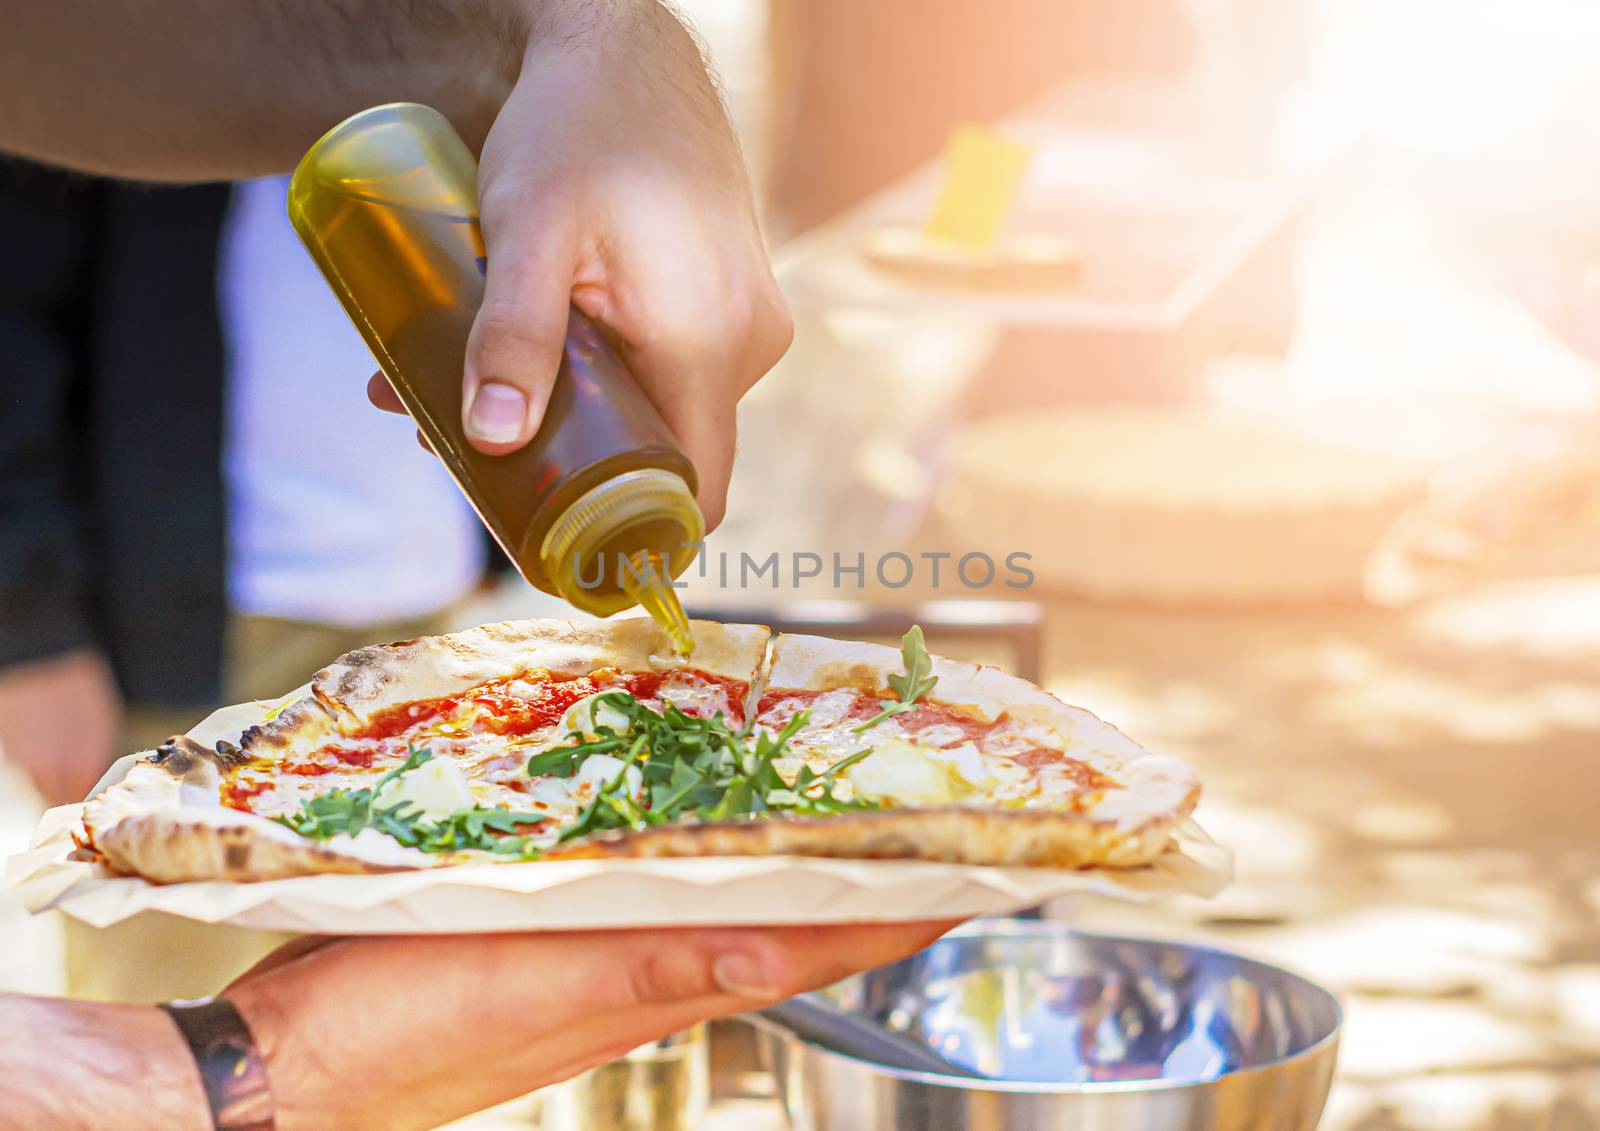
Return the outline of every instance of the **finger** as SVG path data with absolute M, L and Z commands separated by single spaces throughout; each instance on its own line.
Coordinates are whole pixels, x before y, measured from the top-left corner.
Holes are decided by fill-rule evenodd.
M 384 411 L 400 414 L 404 414 L 408 411 L 384 374 L 380 371 L 371 376 L 367 384 L 367 395 L 370 402 L 376 407 Z M 430 443 L 419 428 L 416 432 L 417 443 L 430 455 L 436 455 Z
M 530 439 L 540 424 L 561 359 L 570 306 L 576 244 L 566 223 L 555 219 L 550 210 L 531 207 L 526 192 L 498 193 L 486 189 L 480 204 L 487 256 L 485 294 L 467 344 L 463 392 L 463 423 L 469 442 L 487 454 L 503 454 L 518 449 Z
M 776 1001 L 831 983 L 858 970 L 879 966 L 927 946 L 954 924 L 935 923 L 707 929 L 607 936 L 606 943 L 627 956 L 626 977 L 596 988 L 597 996 L 624 1011 L 648 1017 L 655 1006 L 726 999 L 729 1008 L 748 1008 L 753 1004 Z
M 407 410 L 385 375 L 380 371 L 370 376 L 366 389 L 368 399 L 376 408 L 393 413 L 405 413 Z
M 528 1033 L 518 1045 L 529 1055 L 524 1067 L 507 1057 L 499 1065 L 520 1083 L 506 1095 L 566 1077 L 700 1021 L 732 1015 L 834 982 L 855 972 L 893 962 L 926 947 L 956 923 L 938 923 L 571 933 L 563 936 L 508 936 L 494 941 L 496 967 L 511 970 L 561 969 L 561 979 L 534 991 L 534 1002 L 522 994 L 503 994 L 492 1005 L 470 991 L 464 1001 L 472 1003 L 480 1022 L 508 1034 L 537 1016 L 542 1033 Z M 426 949 L 461 957 L 459 940 L 430 940 Z
M 763 272 L 759 281 L 750 287 L 748 310 L 750 321 L 746 337 L 748 348 L 741 370 L 741 381 L 737 388 L 741 396 L 770 371 L 788 351 L 794 340 L 794 323 L 785 298 L 769 268 Z
M 60 788 L 65 800 L 60 803 L 69 804 L 83 801 L 104 775 L 109 765 L 109 761 L 103 763 L 97 760 L 73 768 L 68 774 L 67 779 Z
M 71 783 L 67 779 L 66 774 L 52 765 L 37 768 L 33 778 L 35 789 L 43 799 L 47 808 L 53 808 L 83 800 L 83 794 L 74 795 Z
M 662 932 L 644 936 L 656 942 L 608 992 L 588 1000 L 600 1006 L 573 1019 L 565 1028 L 573 1062 L 557 1067 L 558 1079 L 604 1062 L 645 1042 L 656 1040 L 701 1021 L 734 1015 L 830 984 L 859 971 L 892 963 L 920 951 L 959 923 L 954 921 L 933 923 L 747 929 L 699 932 Z
M 696 495 L 708 532 L 717 528 L 725 515 L 736 447 L 736 412 L 734 403 L 708 403 L 699 412 L 687 405 L 680 405 L 664 417 L 682 445 L 685 454 L 695 466 L 698 482 Z
M 628 364 L 695 468 L 698 479 L 697 497 L 709 531 L 724 516 L 735 451 L 737 401 L 776 363 L 791 342 L 794 328 L 781 294 L 762 262 L 755 271 L 735 272 L 736 281 L 728 281 L 721 269 L 701 264 L 689 250 L 648 263 L 635 262 L 617 269 L 630 280 L 620 297 L 579 289 L 574 302 L 593 316 L 608 322 L 624 337 Z M 724 280 L 706 284 L 703 276 Z
M 626 362 L 694 468 L 698 479 L 697 498 L 708 530 L 715 528 L 724 514 L 735 446 L 738 348 L 727 338 L 674 326 L 667 317 L 644 315 L 644 324 L 653 326 L 648 337 L 642 334 L 627 342 Z
M 76 758 L 54 758 L 42 764 L 29 763 L 35 788 L 49 808 L 82 802 L 104 774 L 109 761 L 103 764 L 91 754 Z

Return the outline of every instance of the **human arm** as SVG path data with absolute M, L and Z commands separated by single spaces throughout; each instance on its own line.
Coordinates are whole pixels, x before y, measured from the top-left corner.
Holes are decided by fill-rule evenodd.
M 56 655 L 0 668 L 0 755 L 24 771 L 48 806 L 81 801 L 117 756 L 123 713 L 119 692 L 105 658 L 93 649 L 81 647 Z
M 475 149 L 481 145 L 480 209 L 488 256 L 486 295 L 466 355 L 463 412 L 474 444 L 492 455 L 516 450 L 537 431 L 557 368 L 571 302 L 615 334 L 628 363 L 695 466 L 708 525 L 721 519 L 733 452 L 735 403 L 787 349 L 793 326 L 770 270 L 740 154 L 694 37 L 656 0 L 298 0 L 276 4 L 188 0 L 151 7 L 126 0 L 8 0 L 0 46 L 0 148 L 92 171 L 167 180 L 237 177 L 287 170 L 321 133 L 355 110 L 386 101 L 415 100 L 440 108 Z M 384 386 L 374 399 L 399 407 Z
M 511 86 L 536 15 L 550 14 L 539 30 L 553 33 L 570 0 L 284 0 L 264 4 L 241 0 L 182 0 L 154 5 L 128 0 L 5 0 L 0 6 L 0 106 L 0 149 L 91 173 L 163 181 L 231 180 L 290 169 L 314 139 L 340 118 L 375 103 L 409 98 L 436 106 L 479 143 Z
M 38 1128 L 124 1129 L 128 1131 L 202 1131 L 210 1126 L 205 1097 L 193 1060 L 171 1019 L 153 1007 L 111 1004 L 0 994 L 0 1131 L 31 1131 Z
M 902 957 L 932 942 L 949 923 L 863 926 L 663 930 L 301 941 L 276 952 L 225 992 L 251 1029 L 266 1064 L 280 1131 L 337 1126 L 346 1130 L 428 1128 L 562 1079 L 692 1023 L 753 1008 Z M 172 1022 L 153 1008 L 0 996 L 0 1131 L 39 1127 L 202 1129 L 209 1125 L 196 1070 Z

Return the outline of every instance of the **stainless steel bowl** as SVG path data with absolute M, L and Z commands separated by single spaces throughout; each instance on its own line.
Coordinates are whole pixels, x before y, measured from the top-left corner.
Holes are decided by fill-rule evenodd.
M 1074 1131 L 1311 1131 L 1318 1122 L 1331 1081 L 1342 1011 L 1331 994 L 1298 975 L 1224 951 L 1168 942 L 1077 933 L 1051 922 L 990 921 L 961 927 L 913 958 L 843 981 L 825 992 L 839 1007 L 927 1042 L 946 1058 L 992 1078 L 986 1082 L 899 1071 L 846 1056 L 766 1028 L 759 1035 L 793 1131 L 989 1131 L 1070 1128 Z

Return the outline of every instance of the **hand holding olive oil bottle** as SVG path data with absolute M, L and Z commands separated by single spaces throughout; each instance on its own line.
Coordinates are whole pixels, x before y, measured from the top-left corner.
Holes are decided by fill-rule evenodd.
M 597 616 L 640 605 L 663 627 L 680 653 L 693 651 L 694 638 L 671 581 L 686 569 L 705 533 L 695 496 L 696 471 L 599 328 L 576 309 L 571 310 L 562 360 L 539 431 L 525 447 L 506 455 L 487 455 L 470 446 L 461 419 L 461 384 L 468 336 L 484 292 L 484 248 L 477 217 L 477 168 L 471 153 L 445 117 L 423 105 L 400 103 L 375 107 L 347 119 L 313 145 L 292 177 L 288 208 L 295 229 L 426 438 L 506 553 L 531 584 Z

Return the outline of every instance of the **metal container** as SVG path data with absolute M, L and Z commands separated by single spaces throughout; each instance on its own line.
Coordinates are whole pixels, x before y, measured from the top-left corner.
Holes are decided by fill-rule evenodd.
M 708 1103 L 709 1067 L 706 1025 L 700 1024 L 639 1047 L 621 1057 L 536 1093 L 540 1101 L 537 1125 L 541 1131 L 689 1131 L 702 1123 Z
M 913 958 L 843 981 L 825 992 L 839 1007 L 926 1041 L 943 1056 L 993 1079 L 983 1082 L 890 1070 L 763 1028 L 760 1037 L 793 1131 L 1017 1131 L 1313 1131 L 1331 1084 L 1342 1014 L 1333 995 L 1299 976 L 1228 952 L 1171 942 L 1082 934 L 1050 922 L 990 921 L 962 927 Z

